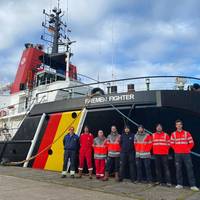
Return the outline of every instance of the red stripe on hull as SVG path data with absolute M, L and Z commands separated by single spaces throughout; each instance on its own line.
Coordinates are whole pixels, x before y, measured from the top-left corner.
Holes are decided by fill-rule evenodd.
M 46 129 L 42 139 L 40 145 L 38 152 L 38 153 L 45 149 L 46 147 L 52 143 L 56 134 L 57 129 L 61 118 L 61 114 L 55 114 L 51 115 Z M 44 169 L 46 162 L 48 158 L 48 150 L 47 150 L 37 157 L 35 159 L 33 164 L 33 168 Z

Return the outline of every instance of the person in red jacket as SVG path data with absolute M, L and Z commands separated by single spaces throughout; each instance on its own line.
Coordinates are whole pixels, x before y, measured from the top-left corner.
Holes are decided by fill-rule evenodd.
M 99 130 L 98 133 L 98 135 L 94 140 L 93 146 L 94 150 L 94 157 L 96 172 L 96 178 L 99 179 L 104 177 L 105 171 L 105 163 L 107 156 L 107 151 L 106 138 L 102 130 Z
M 134 143 L 136 154 L 136 159 L 137 177 L 137 181 L 140 182 L 143 180 L 142 173 L 142 164 L 144 164 L 146 174 L 146 178 L 149 184 L 151 184 L 152 180 L 151 167 L 150 163 L 151 153 L 152 143 L 152 139 L 151 135 L 146 132 L 142 124 L 138 126 L 138 131 L 135 135 L 134 139 Z
M 168 134 L 164 132 L 161 124 L 158 124 L 156 127 L 156 132 L 152 134 L 153 155 L 155 156 L 155 165 L 156 177 L 157 181 L 156 184 L 160 184 L 162 181 L 162 167 L 164 172 L 167 185 L 168 186 L 170 187 L 171 185 L 170 171 L 169 170 L 168 157 L 170 145 L 170 138 Z
M 93 136 L 89 131 L 89 129 L 86 125 L 84 128 L 84 133 L 81 134 L 80 139 L 80 144 L 79 161 L 79 171 L 78 178 L 80 178 L 82 177 L 82 173 L 84 165 L 84 162 L 86 158 L 87 164 L 87 165 L 89 173 L 89 178 L 92 179 L 92 173 L 93 169 L 92 162 L 92 154 L 93 140 Z
M 199 190 L 196 186 L 195 181 L 192 162 L 190 154 L 191 150 L 194 146 L 194 142 L 192 137 L 190 133 L 188 131 L 184 130 L 183 129 L 183 122 L 180 120 L 176 120 L 176 128 L 177 130 L 172 133 L 170 140 L 171 146 L 173 149 L 175 154 L 175 158 L 176 174 L 177 184 L 176 188 L 178 189 L 182 189 L 183 187 L 183 179 L 182 166 L 183 162 L 185 166 L 186 167 L 188 179 L 190 186 L 191 190 L 195 191 L 199 191 Z

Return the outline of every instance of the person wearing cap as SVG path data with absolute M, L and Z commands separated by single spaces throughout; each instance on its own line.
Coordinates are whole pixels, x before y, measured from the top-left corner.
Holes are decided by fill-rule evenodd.
M 120 177 L 119 181 L 123 181 L 124 177 L 125 179 L 125 173 L 128 165 L 129 169 L 129 175 L 132 182 L 134 182 L 136 181 L 135 164 L 135 156 L 134 139 L 134 134 L 130 132 L 130 128 L 127 126 L 126 125 L 122 134 L 121 133 L 120 142 L 121 149 L 120 156 Z
M 170 145 L 170 138 L 168 134 L 164 132 L 161 124 L 157 124 L 156 127 L 156 132 L 152 134 L 152 140 L 153 154 L 155 158 L 155 162 L 156 180 L 156 184 L 161 184 L 162 182 L 162 170 L 165 176 L 165 180 L 168 187 L 172 186 L 171 185 L 171 180 L 169 167 L 168 158 L 169 151 Z
M 73 179 L 75 176 L 75 172 L 76 154 L 77 153 L 79 146 L 79 140 L 78 136 L 74 133 L 74 129 L 72 126 L 69 130 L 69 133 L 65 135 L 63 140 L 64 150 L 64 159 L 62 175 L 62 176 L 60 177 L 65 178 L 67 174 L 67 169 L 68 161 L 70 158 L 70 174 Z
M 104 136 L 104 132 L 101 130 L 99 130 L 98 133 L 98 135 L 94 140 L 93 146 L 94 150 L 94 157 L 96 172 L 96 178 L 99 179 L 103 178 L 105 173 L 105 164 L 107 156 L 107 152 L 106 137 Z
M 92 179 L 92 173 L 93 169 L 92 162 L 92 158 L 93 142 L 94 138 L 92 133 L 89 132 L 89 130 L 88 126 L 85 126 L 84 128 L 84 132 L 81 134 L 80 139 L 80 143 L 79 160 L 79 171 L 78 178 L 80 178 L 82 177 L 82 173 L 84 165 L 84 161 L 86 160 L 87 161 L 87 165 L 89 173 L 89 178 Z
M 136 153 L 136 159 L 137 177 L 137 181 L 140 182 L 143 180 L 142 173 L 142 165 L 144 165 L 147 183 L 148 182 L 150 185 L 152 181 L 151 166 L 150 162 L 151 154 L 152 143 L 152 139 L 151 135 L 146 132 L 142 124 L 138 126 L 138 131 L 135 135 L 134 140 L 135 149 Z
M 171 135 L 170 142 L 175 154 L 175 160 L 176 174 L 177 184 L 176 189 L 182 189 L 183 187 L 183 173 L 182 168 L 183 164 L 185 165 L 187 173 L 188 180 L 190 187 L 191 190 L 194 191 L 199 191 L 199 190 L 196 186 L 194 174 L 193 170 L 193 166 L 191 156 L 190 154 L 193 147 L 194 147 L 194 142 L 191 133 L 183 129 L 183 122 L 180 120 L 176 120 L 175 124 L 176 126 L 176 131 L 174 131 Z
M 116 126 L 112 126 L 111 128 L 111 132 L 108 136 L 106 142 L 108 149 L 108 154 L 104 178 L 101 180 L 106 181 L 107 181 L 109 177 L 109 173 L 111 170 L 113 166 L 114 168 L 115 176 L 115 180 L 118 181 L 119 181 L 119 174 L 120 156 L 120 135 L 118 133 Z

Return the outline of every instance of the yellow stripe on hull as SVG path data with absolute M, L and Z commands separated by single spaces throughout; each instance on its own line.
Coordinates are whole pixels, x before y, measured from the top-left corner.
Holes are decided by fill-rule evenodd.
M 49 155 L 44 169 L 47 170 L 58 171 L 62 171 L 63 163 L 64 149 L 63 144 L 63 140 L 64 136 L 68 133 L 68 131 L 51 147 L 52 153 L 53 151 L 52 155 Z M 64 114 L 63 112 L 61 119 L 55 136 L 54 141 L 61 135 L 72 122 L 74 120 L 72 117 L 72 113 L 74 112 L 65 112 Z M 75 121 L 72 126 L 73 126 L 75 130 L 75 134 L 77 132 L 77 128 L 80 122 L 81 116 L 82 114 L 79 115 L 80 111 L 77 112 L 77 116 L 78 115 Z

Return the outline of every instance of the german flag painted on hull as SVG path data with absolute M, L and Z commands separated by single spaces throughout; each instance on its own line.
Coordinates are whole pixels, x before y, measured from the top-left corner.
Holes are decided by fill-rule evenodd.
M 53 114 L 51 115 L 46 129 L 43 136 L 37 153 L 41 152 L 41 151 L 47 147 L 47 146 L 52 144 L 50 150 L 47 150 L 37 157 L 35 159 L 32 167 L 34 168 L 50 170 L 55 171 L 62 171 L 63 161 L 63 156 L 64 152 L 63 145 L 63 140 L 64 136 L 68 133 L 68 130 L 66 130 L 74 120 L 73 126 L 76 133 L 80 122 L 81 116 L 80 111 L 76 111 L 77 117 L 78 118 L 74 119 L 71 114 L 75 112 L 68 112 Z M 56 139 L 59 138 L 58 140 Z

